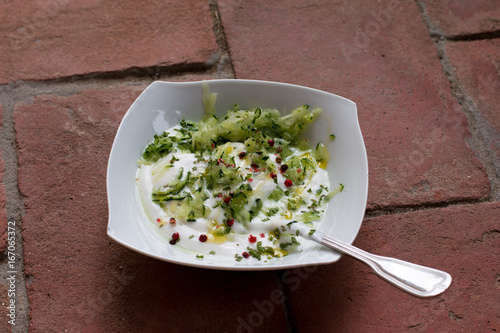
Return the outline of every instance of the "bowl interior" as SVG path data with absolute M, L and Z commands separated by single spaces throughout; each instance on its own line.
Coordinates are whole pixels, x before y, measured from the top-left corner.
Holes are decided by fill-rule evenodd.
M 305 241 L 302 251 L 271 262 L 225 262 L 210 258 L 198 259 L 191 253 L 182 252 L 171 246 L 150 225 L 143 214 L 135 194 L 135 175 L 137 168 L 137 160 L 146 146 L 154 136 L 179 123 L 182 118 L 199 121 L 205 112 L 201 101 L 202 82 L 171 83 L 158 81 L 151 84 L 135 101 L 125 115 L 115 137 L 108 164 L 107 183 L 109 213 L 108 234 L 112 239 L 133 250 L 166 261 L 199 267 L 234 270 L 257 270 L 282 269 L 308 265 L 333 263 L 340 258 L 339 254 L 311 241 Z M 326 144 L 330 155 L 328 170 L 332 187 L 344 183 L 344 190 L 331 200 L 320 230 L 329 235 L 351 244 L 360 229 L 366 205 L 368 186 L 368 172 L 366 152 L 358 121 L 355 103 L 339 96 L 310 88 L 280 83 L 248 80 L 212 80 L 207 82 L 211 91 L 218 94 L 216 106 L 220 116 L 236 104 L 243 108 L 272 107 L 286 113 L 303 104 L 323 108 L 323 113 L 306 131 L 305 136 L 313 146 L 320 141 Z M 335 134 L 335 141 L 329 138 L 329 134 Z

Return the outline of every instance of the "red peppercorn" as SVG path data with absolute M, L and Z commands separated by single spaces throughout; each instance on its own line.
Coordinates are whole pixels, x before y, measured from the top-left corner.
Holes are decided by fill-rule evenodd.
M 294 184 L 293 183 L 290 179 L 286 179 L 284 183 L 286 187 L 290 187 Z
M 288 169 L 288 165 L 286 164 L 284 164 L 280 166 L 280 170 L 282 174 L 283 173 Z
M 206 242 L 208 238 L 207 235 L 203 234 L 202 233 L 199 237 L 199 241 L 202 242 Z
M 241 151 L 238 156 L 239 156 L 240 159 L 242 159 L 246 156 L 246 152 L 245 151 Z
M 178 232 L 176 232 L 172 234 L 172 239 L 174 240 L 178 240 L 180 236 Z
M 268 141 L 269 146 L 273 147 L 275 143 L 274 140 L 270 139 Z
M 224 198 L 224 203 L 228 204 L 229 202 L 230 204 L 231 199 L 231 198 L 232 197 L 228 196 Z
M 260 235 L 261 238 L 264 238 L 265 236 L 264 232 L 263 234 L 262 232 Z
M 252 163 L 251 166 L 252 169 L 257 170 L 258 169 L 258 165 L 256 163 Z
M 232 226 L 234 223 L 234 219 L 228 219 L 227 218 L 226 223 L 228 226 Z
M 176 224 L 176 219 L 173 217 L 172 216 L 169 220 L 169 223 L 172 224 Z
M 158 217 L 156 221 L 159 223 L 161 223 L 161 219 L 159 218 Z
M 253 235 L 249 235 L 248 240 L 251 244 L 252 243 L 256 242 L 257 238 L 254 236 Z
M 251 182 L 254 180 L 251 178 L 250 178 L 246 181 Z
M 278 176 L 274 173 L 270 173 L 270 177 L 273 179 L 274 179 Z
M 169 244 L 174 245 L 175 245 L 177 241 L 173 239 L 172 238 L 169 242 Z
M 243 252 L 242 255 L 244 258 L 249 258 L 250 256 L 251 255 L 247 252 Z
M 297 168 L 297 173 L 299 173 L 303 170 L 299 168 L 298 170 Z

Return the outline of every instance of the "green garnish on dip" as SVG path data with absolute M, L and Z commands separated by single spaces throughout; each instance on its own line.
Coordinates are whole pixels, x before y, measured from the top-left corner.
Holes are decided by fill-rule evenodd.
M 262 108 L 244 109 L 236 105 L 222 117 L 215 117 L 216 95 L 205 92 L 203 98 L 207 112 L 201 121 L 182 120 L 180 124 L 159 135 L 145 148 L 139 163 L 137 178 L 138 193 L 148 217 L 162 226 L 166 233 L 179 232 L 180 238 L 174 245 L 200 253 L 227 256 L 237 260 L 281 257 L 298 248 L 299 242 L 295 236 L 282 231 L 284 226 L 292 220 L 316 228 L 319 221 L 323 218 L 327 203 L 334 195 L 343 189 L 343 185 L 331 190 L 326 170 L 328 151 L 323 143 L 317 143 L 313 149 L 300 135 L 321 113 L 321 109 L 303 105 L 284 116 L 277 109 Z

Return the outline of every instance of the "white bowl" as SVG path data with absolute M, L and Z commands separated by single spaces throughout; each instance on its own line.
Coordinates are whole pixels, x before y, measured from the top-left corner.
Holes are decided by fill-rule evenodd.
M 307 240 L 303 243 L 303 251 L 266 262 L 253 260 L 237 261 L 221 261 L 215 256 L 207 256 L 201 261 L 192 254 L 177 249 L 151 227 L 152 223 L 144 216 L 135 192 L 135 180 L 138 160 L 147 144 L 151 142 L 154 136 L 179 123 L 182 118 L 196 121 L 200 120 L 204 112 L 201 99 L 203 82 L 157 82 L 151 84 L 135 101 L 125 115 L 118 129 L 109 158 L 107 174 L 107 185 L 109 212 L 108 235 L 117 242 L 135 251 L 161 260 L 190 266 L 228 270 L 264 270 L 285 269 L 302 266 L 333 263 L 340 258 L 340 254 Z M 227 79 L 206 81 L 211 91 L 218 94 L 216 105 L 219 114 L 223 114 L 237 104 L 242 108 L 267 107 L 274 108 L 286 113 L 303 104 L 323 108 L 323 113 L 304 134 L 313 146 L 319 141 L 326 143 L 330 154 L 328 170 L 332 187 L 343 183 L 345 188 L 330 201 L 325 219 L 321 224 L 320 231 L 350 244 L 355 238 L 362 224 L 368 194 L 368 171 L 366 151 L 358 122 L 356 104 L 348 99 L 329 93 L 295 85 L 263 81 Z M 337 137 L 332 142 L 328 136 L 333 133 Z

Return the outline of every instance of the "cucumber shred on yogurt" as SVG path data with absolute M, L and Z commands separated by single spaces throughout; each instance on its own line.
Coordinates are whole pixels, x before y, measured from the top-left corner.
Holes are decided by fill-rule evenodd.
M 298 251 L 302 238 L 290 233 L 286 225 L 296 221 L 316 230 L 324 215 L 328 201 L 343 189 L 343 185 L 331 189 L 326 168 L 329 152 L 321 142 L 313 148 L 299 135 L 321 114 L 321 109 L 302 105 L 284 116 L 276 109 L 264 108 L 244 109 L 236 105 L 222 117 L 215 117 L 215 105 L 216 95 L 205 90 L 203 99 L 207 113 L 201 121 L 182 120 L 179 124 L 154 137 L 153 141 L 145 148 L 139 163 L 136 180 L 138 194 L 146 214 L 160 232 L 167 237 L 169 243 L 196 254 L 199 260 L 213 255 L 240 261 L 252 258 L 256 260 L 267 260 L 288 255 L 292 251 Z

